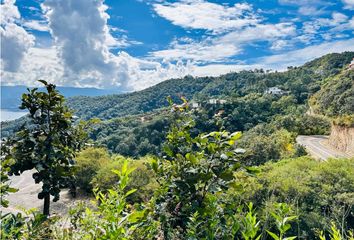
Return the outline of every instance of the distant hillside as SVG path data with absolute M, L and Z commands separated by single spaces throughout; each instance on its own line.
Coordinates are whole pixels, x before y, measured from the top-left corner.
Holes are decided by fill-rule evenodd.
M 314 110 L 318 113 L 326 115 L 331 117 L 343 115 L 354 114 L 354 69 L 350 70 L 345 70 L 341 73 L 332 78 L 329 78 L 317 93 L 312 97 L 310 102 Z
M 97 144 L 107 147 L 112 152 L 135 157 L 159 153 L 167 130 L 170 123 L 170 112 L 163 109 L 167 105 L 166 96 L 172 96 L 177 103 L 180 96 L 184 96 L 188 99 L 200 102 L 202 106 L 194 111 L 196 123 L 195 133 L 218 130 L 221 125 L 229 132 L 242 131 L 245 139 L 252 139 L 257 138 L 262 144 L 247 146 L 245 148 L 258 148 L 271 152 L 278 147 L 276 139 L 291 139 L 298 134 L 328 134 L 330 123 L 327 118 L 305 115 L 308 108 L 308 99 L 312 99 L 315 94 L 327 88 L 340 98 L 335 104 L 339 106 L 344 100 L 346 104 L 340 111 L 344 113 L 350 106 L 350 100 L 353 95 L 348 84 L 352 83 L 352 75 L 344 70 L 354 56 L 354 52 L 346 52 L 341 54 L 329 54 L 308 63 L 300 67 L 290 67 L 286 72 L 266 72 L 262 70 L 246 71 L 228 74 L 217 77 L 206 77 L 194 78 L 189 76 L 179 79 L 171 79 L 144 90 L 137 92 L 115 95 L 92 97 L 74 97 L 68 99 L 68 105 L 75 110 L 77 116 L 87 119 L 94 117 L 99 117 L 104 121 L 95 128 L 91 135 Z M 15 121 L 1 123 L 3 137 L 8 136 L 26 122 L 26 118 L 22 118 Z M 281 152 L 247 156 L 255 162 L 260 162 L 271 159 L 277 159 L 285 154 Z M 284 95 L 276 95 L 264 93 L 270 87 L 277 87 L 283 90 Z M 217 98 L 227 100 L 222 104 L 208 103 L 211 98 Z M 337 97 L 332 94 L 327 96 L 329 103 Z M 343 81 L 344 85 L 340 84 L 338 88 L 330 83 L 339 83 Z
M 27 87 L 25 86 L 2 86 L 0 87 L 1 93 L 1 108 L 4 109 L 17 109 L 20 104 L 21 95 L 26 92 Z M 59 91 L 67 98 L 75 96 L 89 96 L 91 97 L 112 94 L 116 94 L 121 92 L 118 90 L 108 90 L 93 88 L 85 88 L 65 87 L 58 87 Z M 43 87 L 38 89 L 43 90 Z
M 184 96 L 188 99 L 208 99 L 214 97 L 218 97 L 222 98 L 244 96 L 251 93 L 263 93 L 267 88 L 275 86 L 291 92 L 299 103 L 305 103 L 309 97 L 319 90 L 324 80 L 339 73 L 354 57 L 354 52 L 345 52 L 341 54 L 329 54 L 305 64 L 300 67 L 290 67 L 288 71 L 267 73 L 262 70 L 246 71 L 242 71 L 238 73 L 231 73 L 217 77 L 202 77 L 194 78 L 189 76 L 179 79 L 171 79 L 141 91 L 126 94 L 94 97 L 75 97 L 68 100 L 69 106 L 76 110 L 78 116 L 88 119 L 94 117 L 98 117 L 105 120 L 123 116 L 139 114 L 151 111 L 168 105 L 165 97 L 170 96 L 177 102 L 180 96 Z

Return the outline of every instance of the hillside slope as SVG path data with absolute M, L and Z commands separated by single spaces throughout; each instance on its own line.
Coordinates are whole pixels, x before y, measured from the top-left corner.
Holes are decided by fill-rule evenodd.
M 325 83 L 321 88 L 310 100 L 310 102 L 314 110 L 318 113 L 333 117 L 342 115 L 347 114 L 354 114 L 354 69 L 350 70 L 344 70 L 339 74 L 332 78 L 327 79 Z
M 294 95 L 299 103 L 305 103 L 309 97 L 320 89 L 322 82 L 326 79 L 339 73 L 354 57 L 354 52 L 345 52 L 341 54 L 329 54 L 305 64 L 301 67 L 289 68 L 288 71 L 282 72 L 265 73 L 263 70 L 247 71 L 242 71 L 238 73 L 231 73 L 217 77 L 202 77 L 194 78 L 189 76 L 179 79 L 171 79 L 141 91 L 126 94 L 95 97 L 75 97 L 68 100 L 69 106 L 77 111 L 77 116 L 87 119 L 94 117 L 98 117 L 104 120 L 122 116 L 139 114 L 151 111 L 162 107 L 167 106 L 166 96 L 171 96 L 176 102 L 181 94 L 188 99 L 235 96 L 233 97 L 244 96 L 250 93 L 262 93 L 269 87 L 277 86 L 285 90 L 291 91 Z

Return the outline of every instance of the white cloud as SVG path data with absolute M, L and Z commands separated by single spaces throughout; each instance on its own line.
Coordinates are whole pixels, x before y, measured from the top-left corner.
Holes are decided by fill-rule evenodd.
M 326 13 L 326 7 L 332 4 L 330 1 L 320 0 L 278 0 L 279 4 L 283 5 L 298 6 L 298 13 L 302 15 L 313 16 L 317 16 Z
M 350 40 L 337 41 L 325 43 L 320 44 L 311 46 L 296 50 L 286 52 L 286 53 L 268 56 L 255 59 L 250 59 L 249 63 L 239 64 L 211 64 L 203 66 L 194 66 L 190 67 L 190 74 L 194 76 L 217 76 L 231 72 L 237 72 L 243 70 L 250 70 L 258 68 L 269 69 L 281 71 L 286 70 L 288 66 L 300 66 L 307 62 L 324 55 L 330 53 L 341 53 L 345 51 L 354 51 L 354 39 L 348 39 Z
M 333 12 L 331 18 L 317 18 L 310 21 L 303 22 L 303 26 L 301 30 L 302 31 L 301 35 L 296 38 L 298 39 L 302 38 L 304 43 L 309 44 L 313 43 L 315 41 L 319 41 L 321 37 L 326 41 L 335 39 L 346 38 L 347 34 L 342 33 L 348 31 L 352 31 L 354 28 L 354 16 L 350 20 L 347 15 L 337 12 Z
M 0 6 L 1 18 L 0 32 L 1 38 L 1 62 L 2 70 L 14 72 L 18 69 L 21 64 L 22 60 L 26 54 L 29 48 L 33 46 L 35 38 L 34 36 L 26 32 L 27 31 L 16 22 L 20 21 L 21 17 L 17 7 L 15 5 L 15 0 L 4 0 Z
M 25 21 L 23 24 L 23 26 L 31 30 L 41 31 L 44 32 L 48 32 L 49 30 L 48 24 L 44 21 L 36 20 L 28 20 L 30 21 Z
M 37 84 L 36 80 L 41 79 L 45 79 L 49 81 L 57 84 L 62 85 L 66 84 L 63 77 L 64 71 L 63 66 L 59 57 L 57 51 L 54 47 L 50 48 L 37 48 L 33 47 L 28 50 L 28 54 L 24 58 L 22 63 L 19 68 L 16 72 L 10 72 L 6 71 L 2 73 L 1 77 L 3 82 L 7 85 L 20 85 L 24 84 L 28 86 L 34 86 Z
M 154 9 L 158 15 L 165 18 L 174 24 L 185 28 L 198 29 L 203 29 L 218 33 L 228 31 L 234 29 L 239 29 L 243 27 L 253 25 L 259 22 L 261 20 L 252 11 L 252 6 L 246 3 L 237 3 L 231 7 L 223 5 L 212 3 L 202 0 L 187 0 L 173 3 L 157 3 L 153 5 Z
M 260 41 L 271 42 L 271 49 L 276 50 L 280 50 L 291 45 L 286 39 L 295 35 L 296 31 L 295 26 L 291 23 L 265 24 L 260 23 L 254 26 L 251 26 L 244 29 L 232 31 L 228 33 L 218 36 L 209 37 L 198 42 L 193 40 L 185 41 L 173 41 L 170 45 L 168 49 L 151 52 L 150 56 L 155 59 L 176 60 L 190 60 L 197 63 L 213 63 L 223 61 L 228 61 L 228 59 L 242 52 L 245 45 Z
M 316 6 L 301 6 L 300 8 L 299 6 L 298 12 L 303 15 L 310 16 L 318 16 L 325 13 L 326 11 L 325 12 L 324 8 L 319 8 Z
M 233 42 L 237 44 L 242 43 L 248 43 L 254 41 L 272 41 L 281 38 L 285 38 L 290 37 L 295 35 L 296 31 L 296 27 L 291 23 L 287 23 L 283 23 L 273 24 L 259 24 L 254 27 L 250 27 L 242 30 L 236 31 L 231 32 L 225 35 L 220 38 L 220 42 L 225 43 L 231 43 Z
M 343 4 L 344 4 L 344 8 L 347 9 L 354 10 L 354 0 L 342 0 Z
M 241 51 L 241 49 L 236 46 L 232 43 L 226 43 L 224 44 L 218 43 L 213 39 L 208 38 L 200 42 L 190 41 L 185 42 L 176 40 L 171 43 L 169 49 L 157 51 L 150 53 L 151 56 L 156 59 L 163 59 L 167 61 L 184 60 L 190 60 L 196 62 L 215 62 L 224 61 Z
M 205 29 L 213 34 L 198 40 L 184 41 L 180 39 L 172 41 L 170 45 L 165 49 L 152 52 L 148 55 L 155 59 L 174 60 L 190 60 L 197 63 L 213 63 L 225 61 L 243 52 L 243 48 L 247 45 L 262 41 L 269 42 L 272 50 L 281 50 L 292 45 L 288 39 L 296 35 L 296 26 L 291 22 L 271 23 L 264 23 L 265 19 L 261 18 L 249 3 L 238 3 L 232 6 L 211 3 L 203 0 L 185 0 L 172 3 L 159 3 L 153 5 L 155 11 L 161 16 L 172 22 L 174 24 L 189 29 Z M 256 11 L 261 12 L 261 10 Z
M 34 47 L 34 37 L 28 33 L 14 21 L 21 22 L 20 15 L 13 1 L 6 0 L 1 6 L 3 14 L 1 15 L 2 59 L 5 70 L 1 72 L 2 83 L 11 85 L 22 84 L 34 87 L 37 79 L 45 79 L 58 85 L 85 87 L 123 87 L 133 90 L 141 89 L 157 83 L 171 77 L 181 77 L 187 74 L 188 65 L 179 62 L 175 64 L 163 63 L 135 58 L 124 52 L 120 52 L 117 56 L 113 54 L 108 50 L 113 47 L 123 47 L 132 42 L 125 37 L 116 40 L 110 33 L 107 23 L 108 16 L 106 12 L 107 7 L 103 4 L 103 0 L 95 1 L 80 0 L 64 1 L 48 0 L 43 3 L 42 7 L 45 12 L 49 30 L 54 39 L 54 45 L 49 48 L 42 48 Z M 39 22 L 29 21 L 22 23 L 28 28 L 40 30 Z M 18 61 L 22 59 L 22 64 Z M 132 43 L 139 44 L 137 41 Z
M 282 54 L 275 55 L 261 58 L 257 61 L 257 64 L 261 65 L 265 68 L 277 69 L 278 70 L 283 70 L 287 68 L 287 66 L 298 66 L 303 64 L 309 61 L 329 53 L 340 53 L 346 51 L 354 51 L 354 39 L 350 39 L 348 40 L 337 41 L 322 43 L 323 44 L 313 45 L 305 48 L 287 52 Z
M 42 6 L 45 12 L 46 21 L 23 21 L 13 1 L 6 0 L 1 7 L 7 8 L 1 16 L 1 37 L 6 36 L 9 41 L 3 42 L 1 59 L 8 70 L 1 71 L 2 81 L 8 84 L 21 84 L 34 85 L 36 80 L 41 78 L 60 85 L 84 87 L 102 87 L 106 88 L 123 87 L 132 90 L 139 90 L 158 83 L 166 79 L 182 77 L 189 74 L 196 76 L 217 75 L 245 69 L 261 68 L 284 69 L 290 65 L 298 65 L 327 53 L 353 50 L 354 40 L 332 41 L 332 39 L 346 37 L 342 32 L 354 29 L 354 17 L 350 18 L 342 13 L 334 12 L 330 18 L 321 18 L 305 23 L 301 30 L 297 29 L 295 24 L 290 22 L 268 23 L 254 12 L 250 4 L 237 4 L 233 6 L 221 5 L 200 0 L 185 0 L 181 2 L 155 4 L 154 8 L 160 5 L 160 16 L 170 11 L 178 11 L 170 16 L 170 21 L 177 25 L 191 29 L 204 29 L 209 32 L 199 41 L 187 37 L 176 39 L 166 49 L 153 52 L 145 59 L 136 58 L 123 51 L 115 54 L 109 51 L 113 48 L 123 48 L 133 44 L 142 44 L 129 39 L 127 32 L 108 26 L 107 6 L 103 5 L 103 0 L 46 0 Z M 246 64 L 238 62 L 235 57 L 242 52 L 244 48 L 258 42 L 268 42 L 267 48 L 276 51 L 282 50 L 282 54 L 249 60 Z M 35 38 L 22 27 L 39 30 L 49 30 L 53 38 L 54 45 L 48 48 L 33 47 Z M 298 50 L 290 51 L 297 41 L 305 41 L 313 45 L 320 34 L 326 39 L 333 42 L 314 45 Z M 207 12 L 198 14 L 198 6 Z M 292 3 L 299 1 L 283 0 Z
M 61 86 L 90 87 L 117 87 L 121 85 L 127 90 L 140 90 L 170 78 L 177 78 L 182 77 L 190 73 L 192 67 L 191 63 L 183 64 L 180 62 L 173 64 L 167 62 L 163 64 L 158 62 L 139 59 L 131 56 L 125 52 L 121 52 L 111 60 L 116 64 L 115 74 L 127 80 L 123 82 L 114 82 L 114 79 L 107 78 L 106 83 L 99 80 L 107 76 L 97 71 L 91 71 L 79 74 L 66 71 L 58 50 L 56 47 L 46 48 L 36 48 L 34 47 L 29 49 L 28 54 L 23 58 L 23 63 L 16 72 L 9 72 L 7 71 L 1 72 L 1 78 L 4 85 L 20 85 L 24 84 L 28 86 L 37 86 L 39 82 L 35 81 L 39 79 L 44 79 Z
M 62 0 L 58 1 L 54 0 L 46 0 L 42 6 L 46 13 L 51 33 L 58 47 L 66 69 L 75 73 L 86 73 L 91 71 L 106 72 L 112 72 L 114 69 L 114 62 L 110 60 L 109 47 L 106 42 L 112 41 L 112 37 L 109 32 L 107 21 L 109 17 L 105 11 L 108 8 L 103 4 L 103 0 L 96 1 L 76 0 Z
M 200 66 L 193 66 L 191 71 L 189 74 L 193 76 L 197 76 L 201 77 L 208 76 L 218 76 L 232 72 L 238 72 L 242 70 L 251 70 L 256 68 L 260 68 L 263 66 L 256 64 L 249 65 L 245 64 L 208 64 L 210 65 Z

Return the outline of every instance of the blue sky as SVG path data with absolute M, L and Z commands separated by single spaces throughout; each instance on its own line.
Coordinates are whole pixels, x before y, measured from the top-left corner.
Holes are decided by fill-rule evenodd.
M 354 51 L 354 34 L 354 0 L 327 1 L 323 0 L 266 0 L 250 1 L 184 0 L 176 1 L 146 0 L 4 0 L 1 3 L 1 74 L 2 84 L 11 85 L 25 84 L 31 86 L 35 85 L 35 80 L 41 78 L 63 86 L 111 88 L 123 88 L 127 90 L 139 90 L 170 78 L 182 77 L 186 75 L 201 76 L 215 76 L 233 71 L 258 68 L 282 70 L 291 65 L 300 65 L 307 61 L 331 52 Z

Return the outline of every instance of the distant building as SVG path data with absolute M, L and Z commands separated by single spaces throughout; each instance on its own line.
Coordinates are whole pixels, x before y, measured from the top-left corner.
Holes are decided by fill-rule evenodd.
M 287 91 L 283 91 L 283 90 L 277 87 L 272 87 L 268 88 L 265 92 L 266 94 L 279 95 L 283 95 L 288 93 Z
M 209 99 L 208 103 L 211 104 L 224 104 L 228 101 L 221 99 Z
M 196 102 L 191 102 L 190 106 L 193 108 L 199 108 L 200 107 L 200 103 Z
M 209 101 L 209 104 L 217 104 L 217 99 L 209 99 L 208 103 Z

